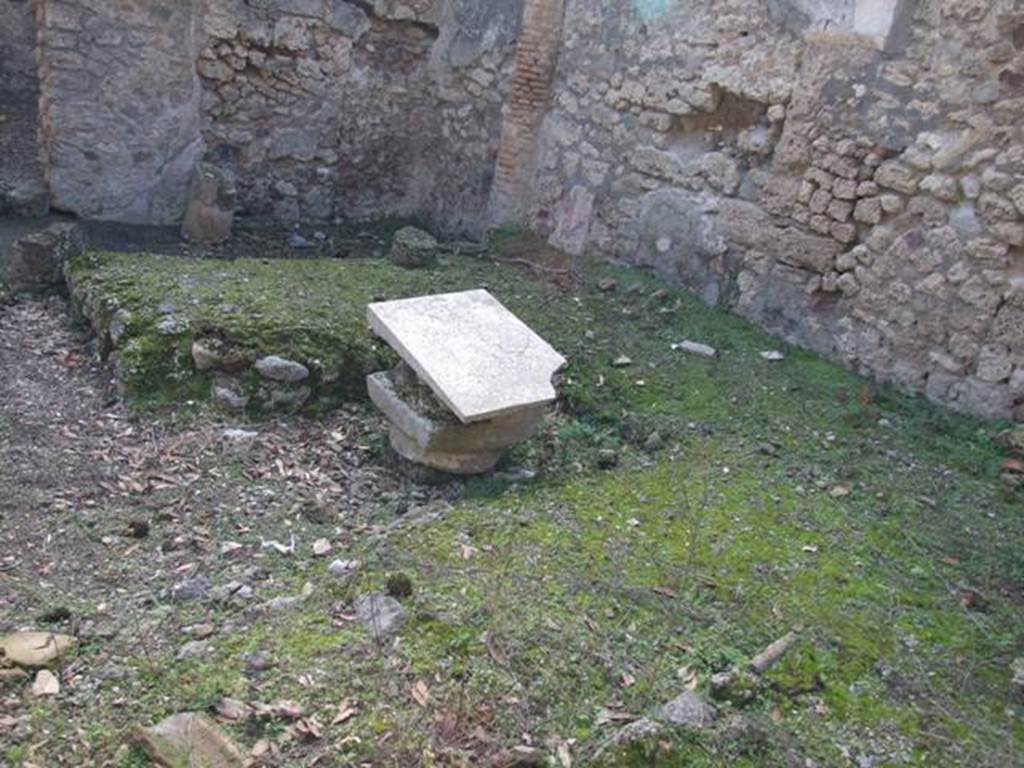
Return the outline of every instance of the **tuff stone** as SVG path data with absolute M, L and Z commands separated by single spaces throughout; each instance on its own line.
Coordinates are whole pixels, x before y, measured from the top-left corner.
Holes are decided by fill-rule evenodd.
M 28 235 L 14 242 L 5 254 L 0 254 L 0 282 L 5 282 L 14 291 L 36 292 L 53 290 L 63 285 L 63 265 L 70 259 L 82 253 L 85 248 L 85 237 L 81 226 L 71 223 L 56 223 L 39 232 Z
M 230 238 L 232 232 L 236 194 L 234 183 L 225 172 L 208 163 L 197 163 L 193 173 L 185 216 L 182 226 L 182 236 L 188 240 L 200 243 L 218 243 Z

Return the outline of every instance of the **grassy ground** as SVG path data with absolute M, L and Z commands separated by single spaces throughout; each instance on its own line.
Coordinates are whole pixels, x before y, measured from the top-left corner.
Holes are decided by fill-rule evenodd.
M 477 259 L 453 258 L 436 271 L 404 272 L 372 260 L 217 263 L 106 255 L 78 274 L 134 315 L 136 337 L 149 339 L 158 297 L 190 308 L 190 327 L 204 323 L 268 351 L 283 346 L 360 372 L 385 360 L 363 329 L 362 310 L 368 300 L 484 285 L 568 357 L 558 408 L 538 437 L 516 450 L 503 469 L 529 468 L 533 479 L 511 472 L 448 487 L 445 500 L 397 510 L 369 499 L 370 521 L 332 506 L 330 490 L 320 495 L 330 514 L 291 527 L 304 544 L 322 536 L 364 564 L 353 581 L 341 584 L 304 548 L 291 557 L 261 553 L 256 530 L 228 512 L 207 522 L 211 541 L 240 540 L 281 594 L 312 593 L 284 614 L 235 604 L 172 603 L 156 589 L 146 617 L 173 638 L 122 659 L 133 674 L 103 682 L 71 712 L 61 700 L 32 704 L 29 717 L 53 744 L 74 742 L 80 764 L 143 765 L 141 755 L 120 746 L 125 728 L 178 711 L 213 707 L 224 696 L 245 701 L 295 700 L 321 726 L 311 739 L 281 717 L 252 717 L 225 727 L 247 749 L 267 738 L 277 751 L 266 765 L 509 765 L 507 749 L 530 743 L 553 765 L 776 766 L 1004 766 L 1020 764 L 1024 712 L 1010 666 L 1024 651 L 1024 495 L 1002 477 L 1001 425 L 982 423 L 872 385 L 812 355 L 790 348 L 780 363 L 759 356 L 780 343 L 633 270 L 588 265 L 571 292 L 525 278 L 520 270 Z M 694 686 L 707 694 L 712 675 L 738 666 L 792 628 L 802 638 L 744 701 L 720 701 L 717 725 L 706 730 L 669 729 L 621 748 L 611 745 L 622 726 Z M 402 600 L 409 618 L 394 642 L 374 642 L 351 614 L 355 595 L 384 588 L 395 573 L 410 577 L 414 590 Z M 198 455 L 194 470 L 229 494 L 251 491 L 250 456 Z M 201 621 L 221 628 L 200 658 L 178 660 L 175 633 Z M 203 566 L 215 582 L 241 555 L 211 546 Z M 73 664 L 84 676 L 110 650 L 99 639 L 82 646 Z M 694 358 L 670 347 L 685 338 L 718 348 L 717 359 Z M 30 740 L 7 746 L 6 759 L 47 764 Z M 225 302 L 242 308 L 222 318 L 206 311 Z M 329 726 L 345 699 L 355 714 Z M 201 425 L 213 418 L 199 407 L 188 422 Z M 96 605 L 83 600 L 75 611 L 92 617 Z

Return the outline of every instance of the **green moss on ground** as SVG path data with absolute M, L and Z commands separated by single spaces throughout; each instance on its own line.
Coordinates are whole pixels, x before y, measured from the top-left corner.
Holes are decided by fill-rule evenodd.
M 180 341 L 152 335 L 158 302 L 172 302 L 195 327 L 225 335 L 261 354 L 291 350 L 331 371 L 350 371 L 352 395 L 366 370 L 386 364 L 388 356 L 364 329 L 368 300 L 484 286 L 569 357 L 558 414 L 509 460 L 539 469 L 539 479 L 525 484 L 490 477 L 474 480 L 443 518 L 355 548 L 365 565 L 355 583 L 341 586 L 324 573 L 313 596 L 285 618 L 265 615 L 245 637 L 218 646 L 216 659 L 165 665 L 149 659 L 153 715 L 210 704 L 219 695 L 243 695 L 245 653 L 262 650 L 278 663 L 260 684 L 258 697 L 298 699 L 325 722 L 342 694 L 359 702 L 358 712 L 316 746 L 340 765 L 476 765 L 527 738 L 555 757 L 561 744 L 579 766 L 1010 765 L 1018 762 L 1024 723 L 1011 681 L 1011 659 L 1024 653 L 1023 497 L 999 478 L 1005 451 L 995 439 L 1003 425 L 985 424 L 877 386 L 803 351 L 787 348 L 784 362 L 767 362 L 759 353 L 782 345 L 745 323 L 662 286 L 643 272 L 604 266 L 585 266 L 580 291 L 566 292 L 524 278 L 519 270 L 470 259 L 452 259 L 439 270 L 406 272 L 375 261 L 238 262 L 226 264 L 94 254 L 74 266 L 73 279 L 132 313 L 135 333 L 158 348 L 138 355 L 139 366 L 172 353 Z M 706 691 L 711 675 L 736 667 L 794 627 L 802 638 L 742 707 L 723 709 L 718 725 L 704 733 L 674 728 L 621 749 L 608 746 L 622 724 L 611 714 L 650 715 L 693 682 Z M 400 571 L 411 576 L 416 589 L 404 602 L 409 618 L 395 646 L 374 643 L 346 611 L 350 599 Z M 721 352 L 715 360 L 691 357 L 670 348 L 683 338 L 710 344 Z M 959 600 L 964 586 L 985 594 L 983 610 Z M 296 583 L 311 577 L 308 563 L 281 566 Z M 314 690 L 301 685 L 296 676 L 314 667 L 321 675 Z M 410 690 L 421 679 L 431 690 L 429 703 L 416 702 Z M 616 279 L 621 288 L 610 296 L 596 289 L 599 279 Z M 263 734 L 238 727 L 232 733 L 247 745 Z M 632 359 L 626 368 L 611 365 L 622 354 Z

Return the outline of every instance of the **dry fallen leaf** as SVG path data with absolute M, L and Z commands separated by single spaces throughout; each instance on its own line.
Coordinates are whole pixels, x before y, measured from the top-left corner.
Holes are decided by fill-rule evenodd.
M 350 699 L 345 699 L 339 704 L 337 712 L 331 722 L 331 725 L 338 725 L 343 723 L 350 719 L 356 712 L 356 707 L 354 702 L 350 702 Z
M 412 695 L 415 701 L 422 707 L 426 708 L 430 700 L 430 694 L 429 689 L 425 682 L 419 679 L 412 688 Z
M 322 738 L 322 729 L 319 723 L 313 717 L 299 719 L 294 727 L 295 733 L 301 737 L 310 740 L 317 740 Z
M 494 638 L 492 633 L 488 630 L 483 637 L 483 641 L 491 658 L 498 666 L 505 667 L 508 665 L 508 660 L 504 651 Z
M 288 700 L 283 700 L 272 703 L 271 708 L 272 714 L 283 719 L 297 719 L 302 717 L 304 711 L 302 705 L 294 701 Z

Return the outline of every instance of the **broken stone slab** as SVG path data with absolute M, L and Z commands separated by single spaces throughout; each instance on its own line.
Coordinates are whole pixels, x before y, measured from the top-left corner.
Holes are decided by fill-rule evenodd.
M 430 234 L 415 227 L 406 227 L 401 229 L 394 235 L 390 255 L 390 259 L 394 264 L 405 267 L 424 267 L 431 266 L 436 263 L 439 246 L 438 241 Z
M 75 646 L 77 640 L 72 636 L 47 632 L 30 632 L 16 632 L 0 638 L 0 658 L 22 667 L 34 668 L 47 666 L 62 656 Z
M 430 389 L 421 384 L 410 369 L 403 364 L 394 370 L 370 375 L 367 380 L 369 395 L 374 403 L 389 420 L 391 445 L 398 454 L 413 462 L 453 474 L 476 474 L 491 470 L 508 448 L 531 437 L 544 417 L 546 405 L 527 407 L 484 421 L 463 424 L 434 397 Z
M 8 249 L 6 254 L 0 254 L 0 281 L 5 282 L 13 292 L 44 292 L 64 286 L 63 266 L 68 260 L 84 252 L 86 244 L 84 230 L 78 225 L 67 221 L 49 225 L 45 230 L 27 235 L 14 242 Z
M 163 768 L 241 768 L 245 761 L 237 746 L 205 715 L 198 713 L 181 713 L 169 717 L 152 727 L 136 729 L 134 739 L 152 761 Z
M 182 237 L 188 241 L 205 244 L 216 244 L 229 239 L 232 233 L 237 192 L 234 182 L 226 172 L 209 163 L 199 162 L 195 165 L 191 179 L 185 216 L 182 225 Z
M 485 421 L 520 410 L 545 406 L 557 398 L 552 378 L 566 363 L 565 358 L 484 289 L 369 304 L 368 315 L 373 330 L 394 348 L 441 402 L 464 423 Z

